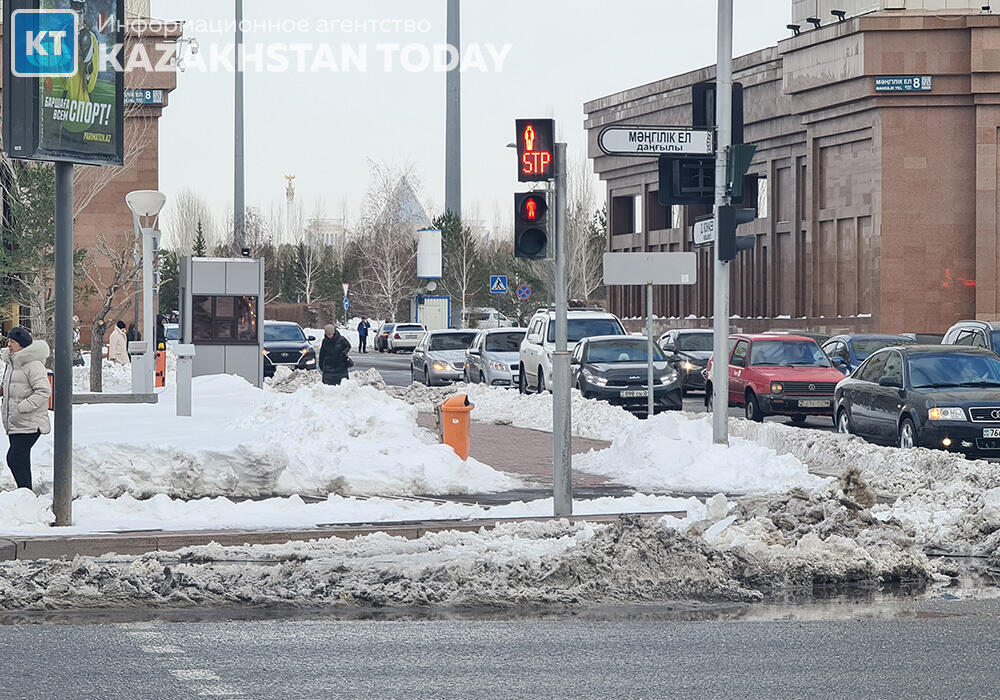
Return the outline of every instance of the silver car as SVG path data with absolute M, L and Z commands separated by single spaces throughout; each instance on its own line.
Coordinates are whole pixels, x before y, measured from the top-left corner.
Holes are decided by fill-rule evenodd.
M 430 386 L 448 384 L 460 381 L 464 378 L 466 352 L 478 332 L 469 330 L 436 330 L 428 333 L 422 338 L 414 349 L 411 359 L 411 378 L 413 382 L 420 381 Z
M 483 383 L 493 386 L 513 387 L 517 385 L 519 369 L 519 350 L 526 333 L 525 329 L 497 328 L 479 332 L 466 354 L 465 380 L 471 383 Z
M 426 333 L 425 325 L 413 323 L 402 323 L 396 325 L 387 340 L 387 348 L 390 353 L 395 353 L 402 350 L 411 350 L 415 348 Z

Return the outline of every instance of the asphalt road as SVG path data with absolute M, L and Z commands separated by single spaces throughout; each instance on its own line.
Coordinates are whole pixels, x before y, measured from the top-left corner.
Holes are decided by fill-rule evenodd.
M 274 621 L 153 622 L 91 625 L 29 624 L 0 627 L 0 654 L 4 660 L 0 698 L 191 698 L 201 696 L 240 698 L 696 698 L 794 697 L 831 698 L 997 697 L 996 657 L 1000 650 L 1000 623 L 990 615 L 798 621 L 661 621 L 642 618 L 609 621 L 565 620 Z
M 374 368 L 378 369 L 387 385 L 406 386 L 411 382 L 410 370 L 410 353 L 390 354 L 370 351 L 365 354 L 352 353 L 351 357 L 355 363 L 355 369 L 363 369 Z M 697 413 L 705 412 L 703 393 L 695 393 L 684 399 L 684 408 L 689 411 Z M 833 431 L 834 427 L 831 419 L 826 417 L 812 417 L 807 419 L 805 426 L 810 428 Z M 766 417 L 764 422 L 775 422 L 792 424 L 788 417 Z M 731 408 L 728 413 L 732 417 L 743 417 L 744 413 L 742 408 Z

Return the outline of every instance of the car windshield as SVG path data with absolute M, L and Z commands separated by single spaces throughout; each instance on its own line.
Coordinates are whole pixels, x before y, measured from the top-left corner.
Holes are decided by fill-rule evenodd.
M 383 333 L 388 333 L 392 331 L 394 327 L 394 324 L 384 324 L 381 329 L 382 334 Z
M 1000 348 L 1000 331 L 991 331 L 990 335 L 993 348 Z
M 814 341 L 800 341 L 789 340 L 785 341 L 754 341 L 751 349 L 750 366 L 806 366 L 831 367 L 830 362 L 824 353 Z
M 167 340 L 179 340 L 179 328 L 175 326 L 173 327 L 167 326 L 165 330 Z
M 488 335 L 486 339 L 486 350 L 492 352 L 518 352 L 525 335 L 524 331 L 518 332 L 494 333 Z
M 973 387 L 985 387 L 1000 386 L 1000 361 L 990 355 L 953 353 L 915 355 L 908 358 L 908 365 L 911 385 L 915 388 L 956 387 L 966 386 Z
M 265 324 L 264 329 L 264 342 L 271 342 L 294 341 L 305 341 L 305 335 L 301 328 L 297 325 L 271 325 Z
M 915 344 L 916 341 L 906 338 L 900 338 L 896 339 L 875 339 L 855 340 L 851 343 L 858 360 L 865 360 L 876 351 L 886 347 L 909 345 Z
M 646 340 L 626 341 L 605 341 L 593 342 L 588 345 L 587 351 L 586 362 L 591 363 L 648 363 L 647 344 Z M 666 359 L 659 347 L 654 345 L 653 352 L 654 362 L 662 362 Z
M 428 347 L 428 351 L 440 351 L 463 350 L 468 349 L 475 337 L 475 333 L 449 333 L 433 335 L 429 340 Z
M 689 333 L 685 334 L 679 334 L 677 342 L 677 349 L 681 351 L 707 351 L 711 352 L 713 349 L 713 336 L 709 333 Z
M 419 325 L 411 325 L 403 324 L 395 327 L 395 331 L 399 332 L 416 331 L 424 331 L 423 327 Z
M 575 343 L 587 337 L 610 335 L 626 335 L 617 319 L 598 319 L 569 319 L 568 324 L 568 342 Z M 555 321 L 549 321 L 547 342 L 555 342 Z

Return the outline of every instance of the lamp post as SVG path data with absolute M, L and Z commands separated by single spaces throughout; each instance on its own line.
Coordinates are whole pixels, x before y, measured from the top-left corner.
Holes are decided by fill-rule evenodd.
M 158 229 L 158 216 L 166 201 L 166 195 L 158 191 L 142 190 L 130 192 L 126 197 L 126 202 L 133 215 L 135 234 L 142 237 L 142 277 L 143 331 L 144 351 L 141 357 L 141 366 L 138 374 L 133 367 L 133 393 L 152 394 L 154 390 L 154 370 L 155 336 L 153 302 L 153 278 L 152 261 L 158 247 L 161 233 Z

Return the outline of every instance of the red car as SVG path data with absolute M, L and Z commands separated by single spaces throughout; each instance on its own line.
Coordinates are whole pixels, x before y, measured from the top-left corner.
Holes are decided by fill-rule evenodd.
M 788 415 L 797 424 L 804 423 L 808 415 L 833 415 L 834 388 L 844 377 L 814 340 L 802 336 L 748 335 L 730 336 L 729 381 L 729 406 L 744 406 L 746 419 L 760 422 L 766 415 Z M 707 370 L 706 405 L 711 408 L 711 360 Z

